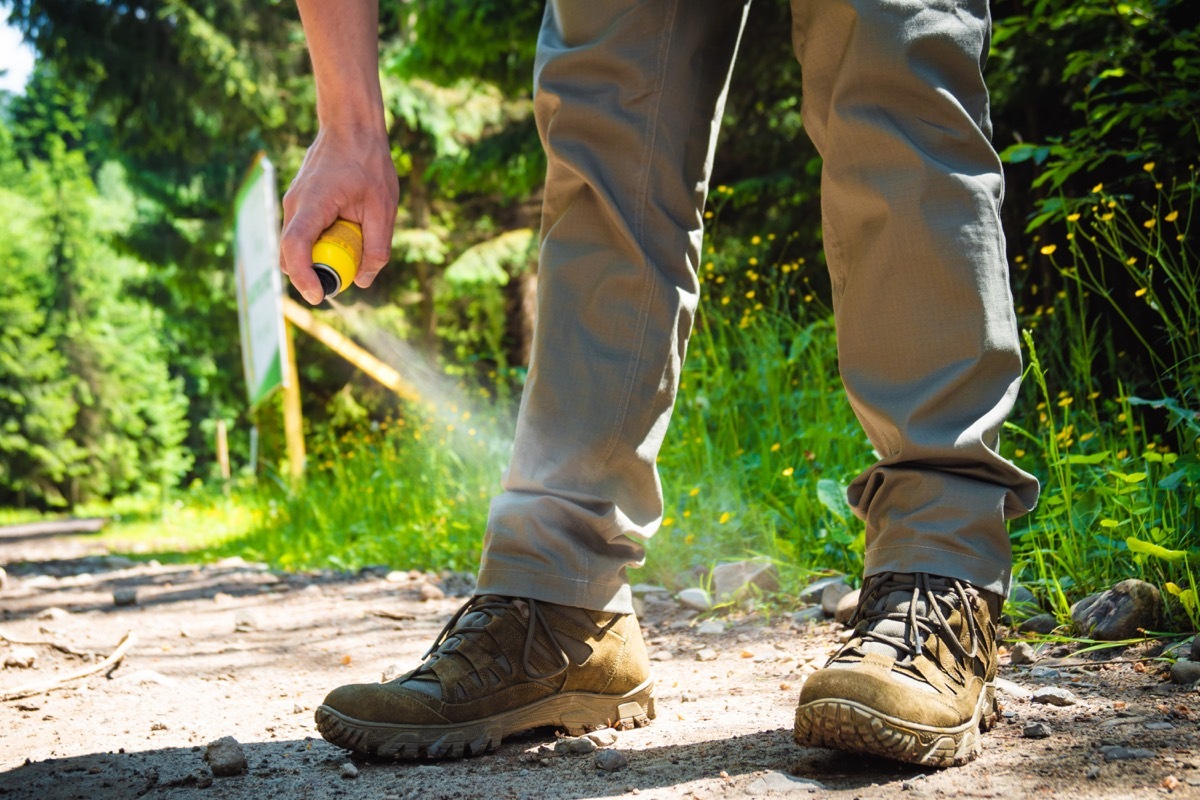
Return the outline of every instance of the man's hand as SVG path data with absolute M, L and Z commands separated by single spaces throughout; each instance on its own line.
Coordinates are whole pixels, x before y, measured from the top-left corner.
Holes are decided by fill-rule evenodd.
M 313 64 L 320 130 L 283 201 L 283 233 L 280 250 L 281 267 L 307 301 L 315 305 L 325 297 L 322 287 L 311 266 L 311 247 L 322 231 L 340 217 L 361 225 L 364 241 L 363 261 L 354 282 L 366 289 L 388 260 L 398 200 L 398 181 L 388 142 L 378 70 L 378 10 L 376 0 L 297 0 Z
M 304 161 L 283 200 L 283 232 L 280 251 L 282 269 L 308 302 L 315 305 L 325 297 L 321 285 L 311 267 L 312 245 L 322 231 L 340 217 L 359 223 L 363 229 L 364 244 L 363 261 L 354 282 L 360 287 L 367 288 L 389 259 L 398 198 L 398 182 L 385 131 L 345 131 L 335 128 L 323 128 L 307 152 Z

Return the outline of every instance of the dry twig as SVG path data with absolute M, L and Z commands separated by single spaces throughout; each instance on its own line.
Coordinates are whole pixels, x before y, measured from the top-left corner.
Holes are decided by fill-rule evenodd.
M 132 631 L 128 631 L 120 641 L 113 653 L 104 660 L 49 681 L 28 685 L 0 695 L 0 702 L 5 702 L 46 692 L 92 674 L 106 670 L 116 666 L 124 657 L 127 651 L 136 642 L 136 634 Z

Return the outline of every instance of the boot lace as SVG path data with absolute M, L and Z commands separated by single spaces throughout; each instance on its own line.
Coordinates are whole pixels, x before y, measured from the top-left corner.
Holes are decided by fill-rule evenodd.
M 903 667 L 909 665 L 925 651 L 924 642 L 928 636 L 935 635 L 949 646 L 959 659 L 970 660 L 979 657 L 981 634 L 967 588 L 961 581 L 922 573 L 900 576 L 894 573 L 884 573 L 868 578 L 855 618 L 856 638 L 863 642 L 876 641 L 895 649 L 902 656 L 895 662 Z M 947 616 L 957 606 L 967 626 L 971 647 L 969 651 L 950 628 Z M 889 596 L 897 592 L 911 592 L 906 608 L 900 608 L 901 604 L 888 601 Z M 897 625 L 887 622 L 903 624 L 904 636 L 892 635 Z
M 474 596 L 452 616 L 429 649 L 422 657 L 423 664 L 416 672 L 427 672 L 440 659 L 450 654 L 463 642 L 482 634 L 490 619 L 510 613 L 516 613 L 528 620 L 522 656 L 521 666 L 526 676 L 534 680 L 550 680 L 561 674 L 570 666 L 570 659 L 536 600 L 529 598 L 516 598 L 494 595 Z M 549 652 L 557 663 L 547 671 L 539 673 L 533 669 L 531 661 L 536 635 L 539 630 L 544 634 L 544 641 L 550 644 Z M 470 619 L 460 626 L 468 616 L 476 613 L 485 615 L 478 620 Z

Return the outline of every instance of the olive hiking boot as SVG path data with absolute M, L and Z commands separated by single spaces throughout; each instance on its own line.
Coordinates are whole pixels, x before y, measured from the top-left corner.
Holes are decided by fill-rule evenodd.
M 793 736 L 799 745 L 863 752 L 922 765 L 942 767 L 966 763 L 980 753 L 980 734 L 994 723 L 996 713 L 994 684 L 997 668 L 996 624 L 1002 599 L 961 581 L 925 574 L 884 573 L 866 578 L 855 615 L 853 637 L 802 688 Z
M 333 690 L 314 714 L 321 735 L 333 744 L 368 755 L 399 758 L 462 756 L 483 753 L 498 746 L 505 735 L 551 725 L 575 735 L 607 726 L 625 728 L 645 726 L 655 715 L 648 658 L 636 618 L 631 614 L 609 614 L 525 599 L 486 595 L 472 598 L 453 616 L 416 669 L 387 683 L 346 685 Z

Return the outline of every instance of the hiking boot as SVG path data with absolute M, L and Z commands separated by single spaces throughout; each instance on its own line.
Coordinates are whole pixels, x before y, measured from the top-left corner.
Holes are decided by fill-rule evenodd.
M 917 764 L 942 767 L 966 763 L 980 753 L 980 734 L 994 723 L 996 714 L 994 684 L 997 668 L 996 624 L 1002 599 L 958 580 L 923 574 L 884 573 L 866 578 L 855 615 L 853 637 L 802 688 L 793 736 L 799 745 L 863 752 Z
M 330 743 L 368 755 L 399 758 L 462 756 L 482 753 L 497 747 L 506 735 L 550 725 L 576 736 L 603 727 L 627 728 L 645 726 L 655 715 L 649 664 L 637 619 L 631 614 L 609 614 L 525 599 L 489 595 L 471 598 L 450 620 L 416 669 L 387 683 L 345 685 L 332 691 L 315 713 L 319 732 Z

